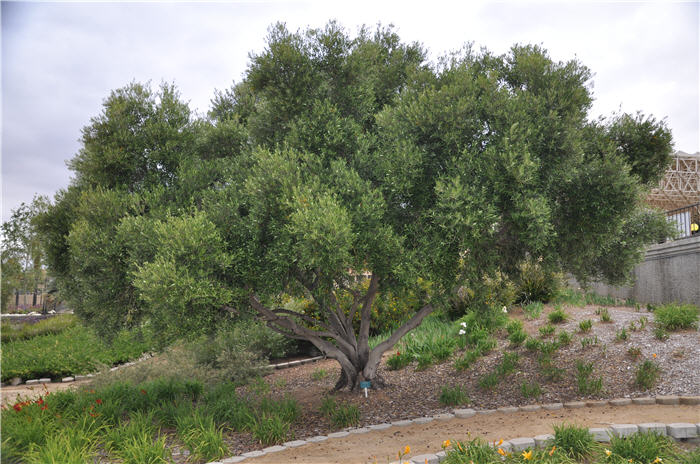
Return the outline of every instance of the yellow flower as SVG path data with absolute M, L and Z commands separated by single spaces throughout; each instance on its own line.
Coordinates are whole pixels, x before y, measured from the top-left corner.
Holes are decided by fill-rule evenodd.
M 404 449 L 403 455 L 404 454 L 409 454 L 410 452 L 410 446 L 407 445 Z
M 496 446 L 499 446 L 503 444 L 503 439 L 500 439 L 496 444 Z
M 607 457 L 608 455 L 608 457 L 613 453 L 610 450 L 606 449 L 604 451 Z
M 505 451 L 501 448 L 498 448 L 497 452 L 501 455 L 504 456 L 506 455 Z
M 529 451 L 523 451 L 522 456 L 525 460 L 529 460 L 532 459 L 532 452 L 531 450 Z
M 549 453 L 549 456 L 552 456 L 554 453 L 556 449 L 556 446 L 553 446 Z
M 651 463 L 654 464 L 662 463 L 662 459 L 660 457 L 656 457 L 656 459 Z
M 449 439 L 442 441 L 442 447 L 445 448 L 449 447 L 450 445 L 451 444 Z
M 630 458 L 629 460 L 628 458 L 628 462 L 633 463 L 634 461 L 634 460 Z

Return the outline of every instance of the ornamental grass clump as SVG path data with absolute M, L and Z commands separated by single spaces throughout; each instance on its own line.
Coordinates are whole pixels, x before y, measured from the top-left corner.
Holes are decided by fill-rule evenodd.
M 671 331 L 685 329 L 689 329 L 695 327 L 698 320 L 698 314 L 700 310 L 697 306 L 690 304 L 677 304 L 671 303 L 657 306 L 654 311 L 655 322 L 666 330 Z
M 661 463 L 676 457 L 673 441 L 669 437 L 653 432 L 644 433 L 638 432 L 626 437 L 621 437 L 611 436 L 610 441 L 610 446 L 611 458 L 620 456 L 624 462 L 645 463 Z
M 554 425 L 554 445 L 559 450 L 563 452 L 570 457 L 577 460 L 583 459 L 590 455 L 594 448 L 595 444 L 593 437 L 586 428 L 573 425 L 562 424 L 560 425 Z
M 568 318 L 568 315 L 561 309 L 555 309 L 555 310 L 549 313 L 547 317 L 548 317 L 549 322 L 553 324 L 561 323 L 565 322 Z
M 439 397 L 439 401 L 441 405 L 448 406 L 453 406 L 464 405 L 469 404 L 470 400 L 466 392 L 462 390 L 461 386 L 451 387 L 447 386 L 443 386 Z
M 637 385 L 645 390 L 651 389 L 657 382 L 661 372 L 661 369 L 658 364 L 650 360 L 646 360 L 639 364 L 635 373 L 635 383 Z

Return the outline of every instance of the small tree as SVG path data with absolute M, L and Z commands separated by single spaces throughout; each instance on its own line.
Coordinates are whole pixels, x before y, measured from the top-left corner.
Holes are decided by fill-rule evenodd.
M 307 340 L 343 367 L 336 388 L 357 388 L 363 379 L 383 384 L 377 370 L 381 357 L 465 282 L 478 282 L 486 275 L 515 273 L 523 260 L 534 256 L 545 266 L 572 272 L 580 279 L 599 277 L 612 281 L 624 280 L 643 247 L 668 229 L 662 217 L 641 207 L 643 188 L 634 166 L 663 170 L 662 162 L 641 163 L 645 156 L 660 160 L 670 152 L 670 135 L 665 125 L 649 119 L 637 129 L 662 135 L 665 142 L 638 149 L 653 137 L 636 136 L 634 156 L 618 143 L 618 131 L 588 122 L 590 71 L 576 61 L 556 63 L 539 47 L 517 46 L 501 57 L 467 48 L 430 66 L 420 45 L 403 43 L 389 27 L 370 34 L 365 28 L 353 39 L 334 22 L 324 28 L 292 33 L 281 24 L 271 28 L 265 51 L 253 56 L 243 81 L 227 91 L 217 93 L 208 120 L 161 116 L 165 113 L 190 114 L 178 99 L 144 100 L 139 92 L 117 91 L 105 104 L 105 113 L 84 131 L 85 148 L 72 164 L 78 182 L 61 194 L 42 222 L 52 266 L 68 264 L 60 284 L 72 297 L 81 314 L 103 328 L 149 320 L 170 338 L 211 327 L 241 304 L 250 305 L 271 328 L 290 337 Z M 414 315 L 371 350 L 369 344 L 372 305 L 378 294 L 416 288 L 419 279 L 431 284 L 416 292 Z M 120 108 L 138 108 L 146 102 L 143 118 L 125 118 Z M 283 296 L 305 297 L 306 309 L 285 305 Z M 99 167 L 115 157 L 126 161 L 104 173 Z M 110 283 L 90 293 L 90 284 Z

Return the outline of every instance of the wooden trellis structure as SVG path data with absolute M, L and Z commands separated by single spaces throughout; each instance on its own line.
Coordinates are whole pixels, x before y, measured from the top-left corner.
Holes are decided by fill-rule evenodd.
M 697 203 L 700 203 L 700 152 L 693 154 L 688 154 L 680 151 L 675 153 L 672 163 L 658 187 L 651 190 L 647 200 L 651 205 L 666 211 L 673 210 Z

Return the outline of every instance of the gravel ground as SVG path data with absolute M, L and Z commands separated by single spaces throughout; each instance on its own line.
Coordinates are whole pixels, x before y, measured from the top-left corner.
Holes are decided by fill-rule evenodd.
M 572 344 L 558 350 L 553 356 L 554 364 L 565 371 L 563 377 L 557 381 L 550 381 L 542 376 L 534 354 L 521 347 L 514 349 L 510 348 L 504 331 L 498 335 L 499 348 L 481 359 L 465 372 L 456 372 L 452 360 L 421 371 L 415 370 L 415 364 L 398 371 L 388 371 L 383 361 L 379 373 L 390 385 L 381 391 L 371 391 L 366 400 L 361 394 L 344 392 L 335 394 L 339 400 L 356 404 L 362 412 L 361 424 L 366 425 L 437 414 L 450 411 L 455 408 L 443 406 L 437 401 L 443 386 L 459 386 L 466 391 L 470 399 L 469 407 L 487 409 L 510 405 L 518 405 L 598 398 L 610 398 L 676 394 L 681 395 L 700 395 L 700 332 L 693 330 L 673 332 L 666 341 L 655 339 L 653 329 L 653 313 L 628 307 L 607 307 L 613 321 L 603 324 L 596 312 L 597 306 L 587 306 L 582 308 L 564 307 L 570 319 L 565 323 L 557 325 L 557 331 L 566 330 L 572 333 Z M 279 395 L 290 394 L 297 398 L 304 411 L 304 418 L 294 431 L 297 439 L 328 433 L 333 429 L 326 419 L 318 413 L 322 398 L 331 391 L 340 371 L 336 361 L 328 360 L 275 372 L 266 378 L 274 393 Z M 510 375 L 492 391 L 485 391 L 478 386 L 479 379 L 492 371 L 502 356 L 502 350 L 517 352 L 520 356 L 518 371 Z M 593 376 L 603 378 L 603 390 L 598 395 L 579 395 L 574 366 L 577 359 L 594 363 Z M 652 359 L 660 365 L 662 371 L 657 386 L 646 392 L 634 384 L 636 366 L 646 359 Z M 533 336 L 539 336 L 539 327 L 547 324 L 546 314 L 553 309 L 548 306 L 538 320 L 528 320 L 518 308 L 511 315 L 522 320 L 528 333 Z M 538 381 L 543 395 L 535 399 L 525 398 L 520 391 L 523 381 Z M 593 329 L 585 334 L 579 333 L 578 322 L 587 319 L 593 320 Z M 649 319 L 645 328 L 632 331 L 628 327 L 632 321 L 638 326 L 642 317 Z M 616 332 L 626 326 L 629 337 L 626 341 L 616 341 Z M 584 348 L 580 340 L 585 337 L 597 338 L 598 343 Z M 635 359 L 627 353 L 630 347 L 640 348 L 641 355 Z M 321 380 L 320 370 L 326 374 Z M 312 377 L 316 371 L 316 381 Z

